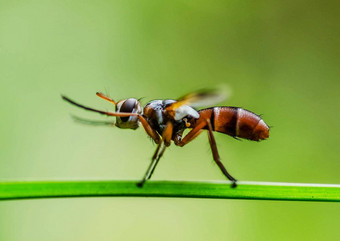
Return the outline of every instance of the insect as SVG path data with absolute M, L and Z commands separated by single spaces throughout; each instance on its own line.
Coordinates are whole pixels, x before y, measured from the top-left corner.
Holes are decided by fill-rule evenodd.
M 116 121 L 115 126 L 124 129 L 137 129 L 141 123 L 147 133 L 157 145 L 156 151 L 152 157 L 151 162 L 142 180 L 136 184 L 141 188 L 146 180 L 150 179 L 160 159 L 163 155 L 165 150 L 173 141 L 175 145 L 182 147 L 189 143 L 205 130 L 207 131 L 213 158 L 216 163 L 222 172 L 232 183 L 232 187 L 236 187 L 236 179 L 232 177 L 221 162 L 213 132 L 218 132 L 226 134 L 238 139 L 242 138 L 254 141 L 258 141 L 263 140 L 269 137 L 269 127 L 260 117 L 252 112 L 241 108 L 228 106 L 214 107 L 198 110 L 194 109 L 195 107 L 212 105 L 224 99 L 224 95 L 215 90 L 207 91 L 207 90 L 188 94 L 176 100 L 169 99 L 161 100 L 153 100 L 147 103 L 143 109 L 138 99 L 130 98 L 116 102 L 109 97 L 97 91 L 96 95 L 101 98 L 110 102 L 115 105 L 115 112 L 102 111 L 79 104 L 65 96 L 61 97 L 66 101 L 81 108 L 108 116 L 112 116 L 116 117 Z M 183 133 L 186 128 L 192 129 L 183 137 Z

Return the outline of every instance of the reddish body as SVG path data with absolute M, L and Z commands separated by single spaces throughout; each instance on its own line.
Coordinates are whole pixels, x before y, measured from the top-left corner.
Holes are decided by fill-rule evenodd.
M 269 137 L 269 128 L 263 120 L 257 115 L 247 110 L 241 108 L 235 107 L 213 107 L 211 108 L 203 109 L 199 111 L 200 116 L 199 119 L 192 119 L 190 123 L 192 129 L 209 118 L 213 131 L 222 133 L 227 134 L 233 137 L 237 137 L 255 141 L 263 140 Z M 208 129 L 205 126 L 204 129 Z

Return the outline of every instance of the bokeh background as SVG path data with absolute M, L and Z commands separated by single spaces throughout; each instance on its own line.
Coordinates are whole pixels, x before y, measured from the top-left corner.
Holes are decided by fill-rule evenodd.
M 155 98 L 176 98 L 196 89 L 226 84 L 232 89 L 232 96 L 221 105 L 240 106 L 263 115 L 264 120 L 273 127 L 269 140 L 261 142 L 239 141 L 222 134 L 215 134 L 222 159 L 232 174 L 240 180 L 286 182 L 323 183 L 340 183 L 339 143 L 340 139 L 339 64 L 339 7 L 336 1 L 156 1 L 12 1 L 0 0 L 0 71 L 1 107 L 0 134 L 0 180 L 139 179 L 144 174 L 155 147 L 141 128 L 135 131 L 118 129 L 113 127 L 96 127 L 74 123 L 70 114 L 90 119 L 107 121 L 111 119 L 76 108 L 61 100 L 60 94 L 64 94 L 84 104 L 109 111 L 113 106 L 95 96 L 96 91 L 105 92 L 117 100 L 129 97 L 144 97 L 143 103 Z M 197 240 L 335 240 L 339 239 L 340 207 L 338 203 L 321 203 L 265 201 L 146 198 L 75 198 L 39 200 L 10 201 L 0 202 L 0 240 Z M 171 145 L 154 174 L 153 180 L 225 180 L 212 160 L 207 138 L 204 134 L 183 149 Z

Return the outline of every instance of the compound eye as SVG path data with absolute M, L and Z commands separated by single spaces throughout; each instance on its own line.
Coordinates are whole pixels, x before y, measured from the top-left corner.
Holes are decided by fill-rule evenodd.
M 121 106 L 120 110 L 118 111 L 123 112 L 132 113 L 133 111 L 137 109 L 137 107 L 138 103 L 136 99 L 131 98 L 126 100 L 125 100 Z M 129 117 L 121 117 L 122 122 L 124 122 L 128 121 Z

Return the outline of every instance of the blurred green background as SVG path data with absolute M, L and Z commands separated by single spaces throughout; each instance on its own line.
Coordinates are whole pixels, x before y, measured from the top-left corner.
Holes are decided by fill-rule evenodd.
M 0 83 L 1 95 L 0 180 L 100 179 L 140 179 L 145 172 L 155 147 L 141 128 L 135 131 L 78 124 L 72 121 L 70 114 L 94 120 L 112 120 L 77 108 L 61 100 L 60 94 L 64 94 L 84 104 L 109 111 L 113 106 L 95 96 L 96 91 L 105 92 L 117 100 L 129 97 L 144 97 L 143 102 L 158 98 L 176 98 L 197 89 L 226 84 L 234 91 L 232 97 L 221 105 L 240 106 L 263 115 L 264 120 L 273 127 L 268 141 L 259 142 L 239 141 L 222 134 L 215 134 L 222 159 L 231 173 L 240 180 L 286 182 L 325 183 L 340 183 L 339 145 L 340 141 L 339 62 L 339 7 L 336 1 L 159 1 L 10 1 L 0 0 Z M 81 198 L 75 199 L 61 199 L 10 201 L 0 202 L 0 240 L 240 240 L 335 240 L 339 239 L 340 207 L 338 203 L 321 203 L 266 201 L 145 198 Z M 210 153 L 207 137 L 205 133 L 184 148 L 171 146 L 160 163 L 153 177 L 154 180 L 224 180 Z

